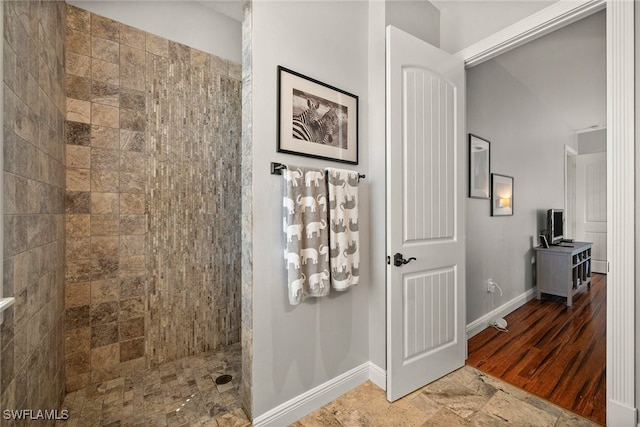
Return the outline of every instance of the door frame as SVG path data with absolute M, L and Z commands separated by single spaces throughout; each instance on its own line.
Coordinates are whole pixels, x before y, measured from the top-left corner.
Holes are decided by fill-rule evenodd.
M 561 0 L 533 15 L 457 53 L 465 62 L 467 68 L 477 65 L 498 55 L 606 8 L 607 12 L 606 38 L 607 42 L 607 228 L 608 239 L 607 318 L 607 425 L 637 425 L 637 410 L 635 406 L 635 341 L 636 337 L 635 318 L 635 261 L 636 257 L 635 244 L 635 226 L 635 100 L 635 63 L 634 2 L 619 0 Z
M 576 177 L 575 168 L 572 172 L 569 167 L 570 165 L 569 158 L 574 158 L 574 162 L 577 161 L 578 152 L 573 148 L 565 144 L 564 149 L 564 198 L 565 220 L 565 225 L 564 234 L 565 238 L 575 238 L 576 230 Z M 573 191 L 568 191 L 573 185 Z

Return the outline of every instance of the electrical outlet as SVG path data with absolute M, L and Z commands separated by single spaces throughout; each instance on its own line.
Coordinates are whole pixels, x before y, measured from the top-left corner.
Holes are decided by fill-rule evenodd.
M 490 293 L 494 293 L 496 289 L 496 287 L 495 283 L 490 280 L 487 283 L 487 292 Z

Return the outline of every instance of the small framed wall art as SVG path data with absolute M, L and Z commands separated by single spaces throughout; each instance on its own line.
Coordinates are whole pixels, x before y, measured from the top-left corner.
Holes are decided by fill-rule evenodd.
M 480 137 L 470 133 L 469 136 L 469 197 L 473 198 L 488 199 L 491 197 L 490 176 L 490 142 Z
M 278 127 L 277 151 L 280 152 L 330 160 L 343 163 L 358 164 L 358 97 L 345 91 L 313 79 L 278 65 Z
M 513 215 L 514 181 L 513 177 L 497 174 L 491 174 L 492 199 L 491 204 L 491 216 L 508 216 Z

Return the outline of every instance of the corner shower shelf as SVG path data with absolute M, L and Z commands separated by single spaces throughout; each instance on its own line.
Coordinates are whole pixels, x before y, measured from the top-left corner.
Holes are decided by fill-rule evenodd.
M 2 314 L 4 310 L 5 310 L 9 307 L 14 304 L 16 298 L 12 297 L 8 297 L 6 298 L 0 298 L 0 326 L 3 322 L 3 318 Z
M 10 306 L 14 304 L 15 300 L 15 298 L 13 297 L 8 297 L 6 298 L 0 298 L 0 312 L 2 312 Z

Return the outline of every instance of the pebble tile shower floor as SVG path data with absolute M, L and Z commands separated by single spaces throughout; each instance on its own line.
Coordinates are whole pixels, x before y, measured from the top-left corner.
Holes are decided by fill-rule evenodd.
M 96 384 L 68 394 L 65 398 L 63 408 L 69 409 L 69 420 L 59 421 L 56 426 L 69 427 L 110 426 L 168 426 L 189 426 L 234 427 L 249 426 L 250 422 L 241 407 L 239 392 L 241 381 L 241 347 L 239 343 L 211 353 L 189 357 L 124 377 L 120 377 L 100 384 Z M 232 381 L 222 384 L 216 384 L 216 379 L 223 375 L 232 375 Z

